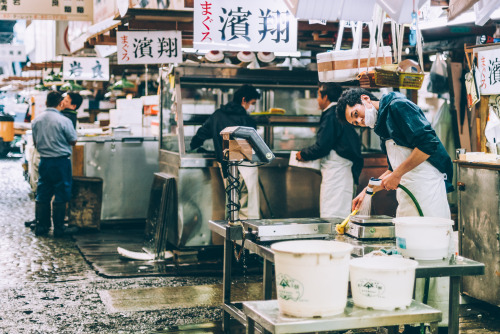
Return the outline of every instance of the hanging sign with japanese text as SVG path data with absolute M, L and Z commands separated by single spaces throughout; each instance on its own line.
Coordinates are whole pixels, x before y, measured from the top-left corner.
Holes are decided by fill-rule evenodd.
M 109 58 L 85 57 L 63 57 L 63 80 L 77 80 L 100 81 L 109 81 L 110 76 L 109 69 Z
M 1 44 L 0 45 L 0 61 L 17 62 L 25 62 L 26 60 L 26 54 L 24 45 Z
M 117 52 L 118 64 L 157 64 L 178 63 L 182 63 L 182 35 L 180 31 L 117 31 Z
M 39 20 L 55 20 L 78 21 L 93 21 L 93 0 L 13 0 L 0 0 L 0 20 L 16 20 L 20 19 Z
M 481 95 L 495 95 L 500 94 L 500 48 L 495 48 L 497 49 L 492 49 L 478 52 L 478 62 L 477 85 L 480 89 Z
M 293 52 L 297 51 L 297 20 L 289 10 L 282 0 L 194 0 L 194 28 L 193 47 L 197 49 L 215 50 L 242 51 Z

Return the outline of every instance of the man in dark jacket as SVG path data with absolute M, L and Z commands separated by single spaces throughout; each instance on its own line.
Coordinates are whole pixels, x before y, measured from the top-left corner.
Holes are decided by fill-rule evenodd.
M 227 127 L 236 126 L 242 126 L 251 127 L 256 129 L 256 123 L 248 114 L 255 110 L 256 101 L 260 98 L 260 94 L 252 85 L 243 85 L 234 94 L 233 101 L 221 107 L 212 114 L 197 132 L 191 141 L 190 146 L 192 150 L 202 146 L 204 141 L 211 138 L 213 140 L 216 158 L 220 164 L 225 180 L 227 177 L 227 171 L 228 165 L 223 159 L 221 131 Z M 240 200 L 240 217 L 243 219 L 256 219 L 260 218 L 259 194 L 258 171 L 257 167 L 248 167 L 238 166 L 242 186 Z M 244 195 L 247 190 L 248 196 Z
M 451 219 L 450 209 L 447 199 L 447 190 L 453 190 L 451 183 L 453 172 L 453 164 L 447 152 L 420 108 L 400 93 L 394 92 L 384 95 L 380 100 L 364 89 L 354 89 L 343 93 L 337 105 L 337 113 L 340 120 L 354 125 L 373 128 L 375 133 L 381 138 L 381 148 L 387 154 L 389 166 L 388 170 L 380 176 L 382 180 L 382 188 L 389 190 L 397 190 L 398 207 L 396 217 L 413 216 L 418 216 L 417 210 L 412 200 L 397 186 L 400 184 L 406 187 L 415 197 L 426 217 L 438 217 Z M 449 279 L 445 277 L 431 279 L 428 297 L 428 305 L 441 310 L 443 314 L 443 321 L 438 325 L 447 326 L 448 313 Z M 424 283 L 422 279 L 418 279 L 416 285 L 416 296 L 422 296 Z M 363 201 L 365 190 L 353 200 L 353 208 L 359 206 Z
M 77 111 L 80 107 L 83 101 L 83 100 L 80 94 L 75 92 L 69 92 L 64 94 L 64 99 L 62 103 L 65 109 L 61 111 L 61 115 L 62 114 L 67 117 L 71 120 L 74 128 L 76 129 L 77 121 Z
M 317 134 L 317 139 L 315 144 L 298 152 L 296 158 L 300 161 L 307 161 L 321 159 L 320 163 L 322 178 L 320 194 L 320 218 L 341 217 L 349 216 L 352 199 L 354 183 L 358 183 L 359 176 L 363 167 L 363 158 L 361 154 L 361 143 L 359 137 L 354 128 L 341 124 L 337 118 L 335 112 L 336 108 L 335 104 L 342 92 L 342 88 L 334 83 L 320 83 L 318 90 L 318 105 L 323 110 Z

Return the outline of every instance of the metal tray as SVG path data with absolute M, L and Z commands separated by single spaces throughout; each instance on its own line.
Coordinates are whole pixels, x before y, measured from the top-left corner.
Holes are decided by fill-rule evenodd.
M 355 215 L 350 218 L 350 222 L 352 222 L 361 225 L 393 225 L 392 221 L 393 217 L 388 216 L 384 215 L 366 216 L 360 215 Z

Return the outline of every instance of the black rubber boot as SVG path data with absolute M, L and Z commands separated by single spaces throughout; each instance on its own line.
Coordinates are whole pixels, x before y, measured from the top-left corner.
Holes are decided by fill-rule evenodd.
M 54 229 L 53 231 L 54 237 L 60 237 L 64 236 L 64 223 L 66 211 L 66 203 L 55 203 L 55 201 L 52 205 L 52 217 Z
M 51 217 L 50 202 L 42 202 L 36 201 L 35 206 L 36 223 L 35 228 L 35 236 L 42 236 L 48 234 L 51 224 Z
M 61 237 L 73 234 L 79 231 L 77 227 L 69 227 L 65 226 L 66 207 L 66 203 L 53 203 L 52 220 L 53 218 L 54 229 L 53 233 L 54 237 Z
M 36 225 L 36 218 L 30 221 L 25 221 L 24 223 L 25 227 L 30 227 L 31 229 L 31 225 Z

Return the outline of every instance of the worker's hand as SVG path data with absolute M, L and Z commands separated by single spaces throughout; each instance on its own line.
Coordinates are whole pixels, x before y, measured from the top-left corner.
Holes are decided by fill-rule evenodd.
M 300 151 L 296 153 L 296 160 L 299 161 L 305 161 L 301 156 Z
M 353 211 L 359 209 L 364 198 L 366 194 L 366 188 L 364 188 L 361 192 L 352 202 L 352 206 L 351 211 Z
M 393 172 L 382 178 L 382 180 L 381 187 L 387 190 L 395 190 L 397 189 L 399 184 L 400 184 L 401 178 L 398 173 Z

